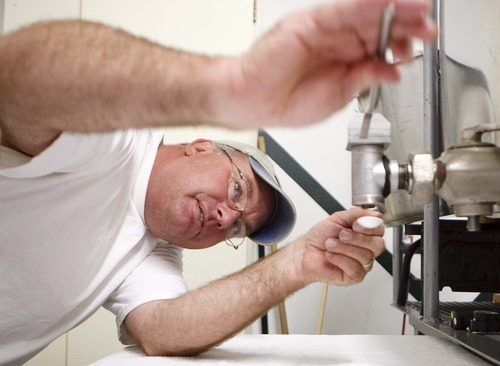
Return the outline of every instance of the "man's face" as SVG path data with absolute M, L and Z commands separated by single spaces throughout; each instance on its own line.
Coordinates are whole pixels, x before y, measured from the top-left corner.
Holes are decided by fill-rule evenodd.
M 233 209 L 228 201 L 228 187 L 230 182 L 238 173 L 228 157 L 214 149 L 213 141 L 198 140 L 185 147 L 185 154 L 164 164 L 157 159 L 149 185 L 146 200 L 146 222 L 152 233 L 162 239 L 182 247 L 194 249 L 206 248 L 225 240 L 227 231 L 231 229 L 236 220 L 241 218 L 246 226 L 248 235 L 260 227 L 268 220 L 274 210 L 275 200 L 274 190 L 253 173 L 247 158 L 230 152 L 233 162 L 241 171 L 248 184 L 248 202 L 243 212 Z

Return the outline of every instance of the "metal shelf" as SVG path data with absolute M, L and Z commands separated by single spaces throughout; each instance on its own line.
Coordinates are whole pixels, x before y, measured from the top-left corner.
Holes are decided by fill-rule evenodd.
M 418 333 L 438 337 L 445 338 L 464 347 L 485 360 L 495 365 L 500 365 L 500 333 L 472 333 L 466 330 L 459 330 L 455 329 L 450 326 L 449 309 L 458 306 L 462 307 L 467 306 L 474 309 L 489 310 L 493 310 L 498 311 L 500 308 L 500 304 L 476 302 L 466 303 L 440 303 L 440 321 L 431 321 L 423 320 L 421 315 L 421 308 L 422 306 L 420 302 L 409 302 L 404 306 L 394 306 L 405 313 L 409 316 L 409 322 L 415 329 Z

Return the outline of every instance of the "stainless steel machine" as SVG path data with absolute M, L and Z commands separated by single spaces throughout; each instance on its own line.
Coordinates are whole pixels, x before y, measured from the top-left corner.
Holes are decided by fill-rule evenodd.
M 348 149 L 352 152 L 352 196 L 354 205 L 377 208 L 384 213 L 385 224 L 394 228 L 393 276 L 395 305 L 410 316 L 410 322 L 418 332 L 447 337 L 472 350 L 491 362 L 500 365 L 500 304 L 492 302 L 490 294 L 500 291 L 500 194 L 500 150 L 498 146 L 500 126 L 500 24 L 497 19 L 500 12 L 500 2 L 493 0 L 434 0 L 432 13 L 440 28 L 440 42 L 423 46 L 423 55 L 417 55 L 413 64 L 401 66 L 402 79 L 399 84 L 381 87 L 379 102 L 368 124 L 362 113 L 350 123 Z M 416 303 L 407 302 L 408 263 L 416 250 L 422 251 L 422 300 Z M 448 285 L 455 291 L 483 292 L 487 301 L 475 301 L 470 304 L 446 304 L 439 301 L 439 290 Z M 422 244 L 417 248 L 407 248 L 402 241 L 403 234 L 419 234 Z M 365 110 L 370 101 L 360 97 L 361 110 Z

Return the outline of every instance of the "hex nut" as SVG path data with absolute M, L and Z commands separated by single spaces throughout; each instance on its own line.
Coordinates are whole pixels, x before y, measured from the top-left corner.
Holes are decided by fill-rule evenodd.
M 409 191 L 412 202 L 419 204 L 426 204 L 430 202 L 435 191 L 434 183 L 435 175 L 435 163 L 431 154 L 410 154 L 409 160 L 411 167 L 411 183 Z

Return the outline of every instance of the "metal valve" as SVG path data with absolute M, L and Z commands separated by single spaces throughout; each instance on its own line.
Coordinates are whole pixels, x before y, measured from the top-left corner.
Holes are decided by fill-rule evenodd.
M 365 123 L 361 114 L 354 118 L 349 127 L 349 139 L 348 148 L 352 153 L 352 204 L 364 207 L 377 207 L 383 204 L 385 196 L 398 190 L 406 190 L 415 204 L 426 204 L 430 202 L 434 194 L 437 194 L 453 207 L 456 216 L 468 218 L 467 227 L 469 231 L 480 231 L 480 217 L 493 215 L 493 206 L 500 202 L 500 148 L 493 144 L 480 141 L 484 132 L 500 131 L 500 125 L 495 124 L 479 125 L 462 131 L 462 144 L 446 149 L 437 160 L 430 154 L 412 154 L 406 163 L 400 164 L 396 161 L 391 161 L 383 154 L 390 141 L 390 124 L 382 115 L 375 113 L 372 117 L 368 130 L 364 131 Z
M 494 205 L 500 201 L 500 148 L 491 143 L 481 142 L 482 135 L 486 132 L 496 131 L 500 130 L 500 124 L 483 124 L 462 131 L 462 143 L 446 150 L 436 161 L 436 191 L 449 205 L 453 206 L 455 215 L 468 218 L 467 227 L 469 231 L 480 231 L 480 217 L 492 215 Z
M 349 133 L 347 149 L 351 151 L 352 155 L 352 201 L 353 205 L 367 208 L 376 207 L 383 203 L 385 197 L 403 187 L 407 184 L 405 181 L 405 174 L 400 174 L 400 170 L 405 171 L 405 168 L 400 169 L 398 162 L 394 160 L 390 160 L 384 155 L 384 151 L 390 142 L 390 136 L 391 124 L 380 113 L 374 113 L 371 117 L 367 124 L 365 114 L 358 113 L 349 124 Z

